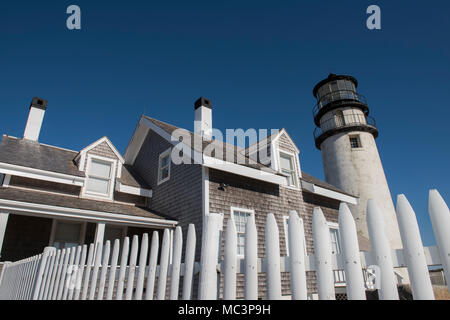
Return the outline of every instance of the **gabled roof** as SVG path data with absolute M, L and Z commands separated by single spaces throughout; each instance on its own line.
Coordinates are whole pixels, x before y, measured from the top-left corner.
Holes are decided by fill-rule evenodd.
M 84 154 L 85 154 L 99 145 L 103 143 L 106 143 L 122 164 L 123 162 L 124 164 L 124 160 L 122 156 L 109 139 L 105 136 L 104 136 L 81 150 L 77 156 L 77 158 L 81 156 L 82 158 Z
M 222 159 L 216 154 L 210 155 L 214 158 L 222 160 L 231 160 L 224 157 L 227 153 L 231 154 L 233 160 L 232 162 L 236 163 L 239 155 L 240 156 L 244 157 L 245 163 L 242 164 L 243 166 L 265 171 L 274 174 L 284 176 L 278 172 L 267 166 L 261 163 L 256 162 L 247 157 L 244 149 L 218 140 L 206 140 L 194 133 L 182 128 L 177 127 L 172 125 L 155 119 L 147 116 L 143 116 L 143 117 L 162 129 L 170 135 L 176 130 L 183 130 L 185 134 L 190 136 L 191 142 L 190 146 L 196 151 L 201 153 L 209 146 L 212 144 L 215 145 L 219 148 L 223 148 L 223 155 L 224 159 Z M 194 144 L 194 139 L 197 139 L 202 142 L 201 146 Z
M 84 172 L 78 170 L 77 164 L 73 161 L 78 152 L 42 144 L 32 141 L 3 135 L 0 145 L 0 163 L 5 163 L 25 167 L 58 173 L 75 176 L 83 177 L 85 176 Z
M 284 127 L 282 129 L 275 132 L 261 140 L 247 147 L 245 150 L 246 155 L 247 155 L 256 151 L 255 149 L 259 147 L 260 148 L 261 148 L 274 142 L 280 138 L 283 134 L 289 139 L 292 145 L 296 150 L 297 152 L 301 152 Z

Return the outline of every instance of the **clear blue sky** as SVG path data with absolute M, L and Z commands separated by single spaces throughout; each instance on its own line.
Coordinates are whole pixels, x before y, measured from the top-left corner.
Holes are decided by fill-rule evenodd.
M 437 188 L 448 202 L 450 181 L 448 172 L 450 100 L 450 2 L 446 1 L 237 1 L 233 0 L 223 1 L 22 1 L 1 1 L 0 8 L 0 101 L 1 105 L 0 132 L 22 137 L 31 98 L 37 95 L 49 100 L 40 142 L 78 150 L 106 134 L 122 153 L 142 113 L 188 129 L 193 129 L 193 102 L 200 96 L 206 96 L 213 101 L 213 125 L 217 128 L 286 128 L 301 150 L 300 160 L 304 170 L 323 179 L 320 150 L 315 149 L 312 133 L 314 128 L 311 110 L 315 102 L 311 92 L 314 85 L 331 72 L 350 74 L 360 80 L 359 92 L 366 96 L 380 132 L 377 142 L 394 200 L 398 193 L 405 193 L 416 211 L 425 245 L 434 243 L 427 211 L 428 189 Z M 366 9 L 371 4 L 380 5 L 382 12 L 382 31 L 370 31 L 365 27 Z M 82 31 L 69 31 L 66 27 L 66 7 L 72 4 L 80 5 L 82 13 Z

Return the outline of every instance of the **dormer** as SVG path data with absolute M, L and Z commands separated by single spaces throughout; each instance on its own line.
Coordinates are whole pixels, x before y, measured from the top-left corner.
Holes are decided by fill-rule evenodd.
M 113 196 L 116 183 L 116 179 L 120 179 L 122 175 L 122 171 L 124 160 L 118 151 L 107 137 L 103 137 L 81 150 L 75 159 L 79 169 L 85 173 L 86 179 L 81 193 L 82 197 L 91 198 L 96 198 L 109 200 L 113 200 Z
M 273 169 L 287 176 L 287 187 L 295 189 L 300 189 L 301 185 L 300 178 L 302 177 L 299 156 L 300 151 L 284 128 L 271 140 L 272 155 L 271 160 Z
M 264 164 L 269 166 L 274 170 L 286 176 L 288 188 L 299 189 L 301 185 L 300 180 L 301 176 L 301 168 L 299 158 L 299 153 L 300 151 L 284 128 L 280 130 L 276 130 L 273 134 L 263 139 L 256 144 L 251 146 L 246 150 L 249 157 L 255 159 L 257 151 L 261 153 L 258 156 L 258 160 Z M 266 158 L 266 161 L 260 157 Z

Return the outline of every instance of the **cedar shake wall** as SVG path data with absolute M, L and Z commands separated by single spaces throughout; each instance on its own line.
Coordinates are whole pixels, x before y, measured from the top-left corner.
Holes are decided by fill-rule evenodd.
M 280 238 L 280 252 L 282 256 L 286 256 L 286 247 L 283 216 L 288 216 L 290 210 L 296 210 L 304 220 L 305 211 L 302 198 L 302 194 L 300 190 L 295 190 L 264 182 L 216 170 L 210 169 L 209 173 L 210 185 L 210 212 L 224 213 L 224 236 L 226 231 L 226 226 L 231 213 L 231 207 L 250 209 L 255 210 L 255 219 L 258 236 L 258 257 L 262 259 L 265 255 L 265 226 L 268 213 L 274 213 L 278 226 Z M 283 295 L 290 295 L 290 281 L 288 273 L 282 273 L 282 291 Z M 265 274 L 259 274 L 259 296 L 264 299 L 266 292 L 265 279 Z M 243 275 L 238 275 L 237 296 L 243 297 L 244 282 Z M 218 190 L 220 183 L 224 183 L 228 185 L 225 191 Z M 308 287 L 314 289 L 314 284 L 308 278 Z M 223 239 L 221 256 L 223 260 L 224 241 Z
M 175 218 L 179 223 L 182 228 L 184 241 L 183 242 L 183 254 L 185 246 L 188 226 L 191 223 L 195 224 L 197 244 L 196 247 L 196 261 L 199 261 L 201 246 L 202 216 L 202 169 L 200 165 L 188 164 L 175 165 L 171 162 L 170 173 L 170 179 L 158 185 L 158 173 L 159 155 L 172 146 L 171 144 L 154 132 L 150 130 L 137 156 L 133 167 L 150 186 L 153 192 L 153 196 L 149 201 L 149 208 L 157 213 Z
M 295 153 L 297 152 L 294 146 L 292 146 L 292 145 L 289 138 L 284 134 L 282 134 L 279 138 L 277 142 L 278 142 L 278 146 L 279 148 L 290 152 Z

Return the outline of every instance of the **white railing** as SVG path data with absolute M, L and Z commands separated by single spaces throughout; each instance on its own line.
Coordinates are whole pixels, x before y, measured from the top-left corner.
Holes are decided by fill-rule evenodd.
M 328 225 L 320 208 L 314 208 L 313 219 L 314 255 L 305 255 L 303 221 L 295 211 L 291 211 L 288 224 L 288 238 L 290 257 L 280 257 L 279 230 L 273 214 L 267 216 L 265 231 L 265 258 L 257 258 L 257 233 L 254 217 L 250 216 L 246 226 L 244 259 L 237 258 L 237 239 L 235 227 L 230 218 L 227 225 L 225 238 L 224 260 L 218 263 L 220 236 L 218 231 L 223 215 L 211 213 L 206 216 L 200 264 L 194 261 L 196 237 L 194 225 L 189 225 L 183 264 L 182 259 L 183 238 L 180 226 L 175 229 L 173 245 L 171 249 L 169 229 L 164 230 L 161 251 L 158 232 L 153 233 L 149 249 L 149 234 L 143 234 L 140 246 L 136 235 L 132 238 L 131 247 L 127 236 L 121 247 L 118 239 L 113 244 L 82 246 L 58 250 L 49 246 L 39 255 L 4 265 L 0 280 L 0 299 L 69 300 L 115 299 L 120 300 L 180 299 L 188 300 L 193 298 L 194 275 L 199 273 L 198 299 L 236 299 L 237 274 L 244 274 L 244 298 L 250 300 L 258 299 L 258 291 L 262 284 L 258 282 L 258 273 L 266 273 L 266 299 L 278 299 L 282 298 L 281 272 L 290 272 L 291 299 L 307 299 L 307 271 L 316 271 L 319 299 L 335 299 L 335 274 L 337 270 L 345 274 L 346 290 L 349 299 L 358 300 L 366 298 L 366 269 L 370 266 L 377 270 L 375 281 L 380 299 L 399 299 L 394 268 L 407 268 L 414 299 L 435 299 L 427 266 L 442 265 L 446 278 L 450 276 L 450 215 L 447 205 L 436 190 L 431 190 L 429 196 L 429 211 L 437 243 L 437 247 L 423 247 L 414 211 L 405 197 L 401 194 L 397 200 L 397 216 L 404 249 L 391 250 L 385 232 L 381 213 L 373 201 L 368 202 L 367 219 L 372 252 L 359 251 L 355 223 L 347 204 L 341 203 L 339 211 L 339 227 L 341 254 L 332 255 Z M 218 288 L 218 274 L 223 273 L 223 291 Z M 172 262 L 168 259 L 171 252 Z

